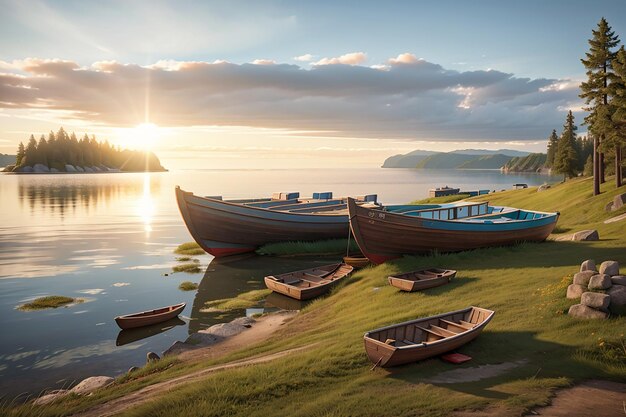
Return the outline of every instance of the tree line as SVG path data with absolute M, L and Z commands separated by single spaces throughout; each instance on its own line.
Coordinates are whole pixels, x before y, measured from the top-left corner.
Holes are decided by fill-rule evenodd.
M 586 136 L 579 137 L 576 132 L 578 130 L 572 111 L 568 111 L 562 132 L 559 136 L 554 129 L 548 139 L 547 154 L 545 166 L 549 168 L 554 172 L 563 174 L 564 178 L 568 178 L 574 177 L 581 173 L 586 176 L 592 176 L 592 167 L 591 169 L 593 150 L 593 140 Z
M 62 172 L 66 171 L 66 165 L 71 165 L 75 167 L 105 167 L 121 169 L 123 171 L 159 171 L 164 170 L 154 153 L 126 150 L 110 145 L 108 141 L 98 142 L 94 134 L 90 137 L 86 134 L 79 140 L 73 131 L 70 135 L 61 127 L 56 134 L 51 131 L 46 138 L 43 134 L 37 141 L 32 133 L 25 147 L 22 141 L 18 146 L 14 171 L 18 171 L 20 167 L 34 167 L 37 163 Z

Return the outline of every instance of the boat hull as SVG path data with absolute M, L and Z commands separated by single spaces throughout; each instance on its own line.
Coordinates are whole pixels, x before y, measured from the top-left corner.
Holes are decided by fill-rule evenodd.
M 177 187 L 176 196 L 180 212 L 189 231 L 196 242 L 207 252 L 216 257 L 221 257 L 254 251 L 260 246 L 265 244 L 289 241 L 310 241 L 341 238 L 347 237 L 349 227 L 347 214 L 309 214 L 274 211 L 208 198 L 198 197 Z
M 152 325 L 166 321 L 178 316 L 184 309 L 186 305 L 185 302 L 174 306 L 159 309 L 152 311 L 158 312 L 154 314 L 138 313 L 122 316 L 115 317 L 116 324 L 122 329 L 128 329 Z M 157 311 L 168 309 L 167 311 L 160 312 Z M 141 314 L 147 314 L 143 316 L 138 316 Z
M 389 276 L 388 279 L 389 284 L 403 291 L 412 292 L 437 287 L 449 283 L 456 275 L 456 271 L 450 270 L 441 270 L 442 274 L 433 274 L 433 277 L 415 280 L 416 279 L 410 279 L 410 275 L 419 274 L 424 271 L 429 271 L 427 270 L 421 270 L 394 276 Z
M 544 241 L 554 229 L 558 216 L 558 212 L 539 219 L 503 223 L 487 223 L 428 219 L 361 207 L 348 198 L 348 207 L 352 232 L 362 253 L 373 262 L 378 264 L 406 255 L 430 253 L 434 251 L 453 252 L 488 247 L 510 245 L 525 241 L 536 242 Z
M 347 276 L 353 271 L 353 267 L 346 264 L 334 264 L 311 269 L 273 276 L 266 276 L 264 279 L 265 285 L 271 290 L 297 300 L 308 300 L 317 297 L 326 293 L 340 281 Z M 328 270 L 325 274 L 319 275 L 308 274 L 308 272 L 316 270 L 318 271 L 324 269 Z

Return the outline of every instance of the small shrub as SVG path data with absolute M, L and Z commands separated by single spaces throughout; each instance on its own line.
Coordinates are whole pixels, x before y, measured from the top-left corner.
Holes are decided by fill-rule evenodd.
M 183 291 L 193 291 L 198 289 L 198 284 L 190 281 L 185 281 L 181 283 L 178 288 Z
M 195 242 L 189 242 L 179 245 L 174 251 L 174 253 L 181 255 L 193 256 L 196 255 L 201 255 L 205 254 L 204 250 Z
M 197 263 L 183 263 L 185 264 L 176 265 L 172 267 L 173 274 L 174 273 L 180 272 L 193 273 L 201 273 L 202 271 L 200 267 Z
M 57 308 L 69 304 L 76 302 L 81 302 L 84 300 L 63 296 L 44 296 L 36 299 L 19 307 L 19 310 L 27 311 L 34 310 L 38 310 L 52 308 Z

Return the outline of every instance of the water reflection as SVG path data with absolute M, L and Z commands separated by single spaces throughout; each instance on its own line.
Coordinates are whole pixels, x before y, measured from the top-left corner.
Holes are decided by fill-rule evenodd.
M 143 192 L 142 197 L 138 200 L 137 205 L 137 214 L 142 218 L 144 225 L 144 229 L 148 237 L 152 229 L 152 219 L 156 210 L 155 205 L 151 193 L 151 185 L 150 176 L 149 172 L 144 174 L 143 188 Z
M 278 293 L 272 292 L 265 300 L 265 308 L 277 308 L 285 310 L 300 310 L 310 303 L 313 300 L 309 300 L 303 301 L 294 299 Z
M 133 329 L 129 329 L 121 330 L 118 335 L 116 341 L 116 346 L 121 346 L 159 334 L 169 330 L 177 326 L 184 325 L 186 322 L 178 317 L 175 317 L 165 322 Z

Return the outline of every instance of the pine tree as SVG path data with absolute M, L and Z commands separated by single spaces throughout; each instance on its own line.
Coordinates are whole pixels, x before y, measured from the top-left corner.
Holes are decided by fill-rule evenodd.
M 16 158 L 16 165 L 14 166 L 18 167 L 20 166 L 25 156 L 25 148 L 23 142 L 20 142 L 19 144 L 17 153 Z
M 36 163 L 37 155 L 37 141 L 32 134 L 29 139 L 28 145 L 26 147 L 25 151 L 25 155 L 22 161 L 22 165 L 27 165 L 31 166 Z
M 590 49 L 586 54 L 586 59 L 580 59 L 586 69 L 587 81 L 582 83 L 580 96 L 588 106 L 584 109 L 590 112 L 584 123 L 588 125 L 591 131 L 597 139 L 594 143 L 594 195 L 599 194 L 599 184 L 604 181 L 603 155 L 597 152 L 602 148 L 602 143 L 606 135 L 604 123 L 598 123 L 598 113 L 602 106 L 608 105 L 608 85 L 613 75 L 611 65 L 616 53 L 611 50 L 619 44 L 618 37 L 608 24 L 604 16 L 598 24 L 597 30 L 592 30 L 593 37 L 589 41 Z
M 589 177 L 593 175 L 593 158 L 590 154 L 587 158 L 586 162 L 583 169 L 583 174 L 585 177 Z
M 576 176 L 576 168 L 578 157 L 575 150 L 576 134 L 577 127 L 574 122 L 574 117 L 570 109 L 566 118 L 566 121 L 563 127 L 563 131 L 559 140 L 555 157 L 554 168 L 556 172 L 564 174 L 564 182 L 567 177 L 570 178 Z
M 553 167 L 554 163 L 555 156 L 559 139 L 557 135 L 556 129 L 554 129 L 548 139 L 547 152 L 546 167 Z
M 618 52 L 613 63 L 615 78 L 610 85 L 611 95 L 611 104 L 614 110 L 612 114 L 612 121 L 614 125 L 614 130 L 609 139 L 612 143 L 615 150 L 615 163 L 616 185 L 617 187 L 621 186 L 622 180 L 622 170 L 621 165 L 623 148 L 626 146 L 626 51 L 623 45 Z

